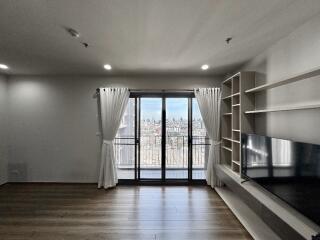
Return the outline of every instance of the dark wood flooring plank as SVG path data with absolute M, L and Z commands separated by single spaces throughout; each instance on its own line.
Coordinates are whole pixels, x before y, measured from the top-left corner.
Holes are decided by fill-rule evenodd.
M 211 189 L 207 187 L 159 186 L 130 186 L 126 187 L 122 186 L 109 190 L 98 190 L 94 184 L 7 184 L 0 187 L 0 240 L 7 240 L 31 239 L 36 240 L 78 240 L 87 239 L 98 240 L 102 239 L 106 240 L 135 239 L 147 240 L 172 239 L 200 239 L 243 240 L 252 239 L 247 232 L 218 195 Z

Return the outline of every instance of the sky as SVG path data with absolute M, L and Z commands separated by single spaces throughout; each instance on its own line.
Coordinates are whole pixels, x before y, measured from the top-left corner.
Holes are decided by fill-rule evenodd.
M 166 113 L 167 119 L 180 119 L 182 116 L 183 120 L 188 118 L 188 99 L 186 98 L 167 98 L 166 101 Z M 150 119 L 159 120 L 161 119 L 162 99 L 160 98 L 141 98 L 141 119 Z M 201 117 L 200 113 L 196 99 L 193 99 L 193 118 L 199 119 Z

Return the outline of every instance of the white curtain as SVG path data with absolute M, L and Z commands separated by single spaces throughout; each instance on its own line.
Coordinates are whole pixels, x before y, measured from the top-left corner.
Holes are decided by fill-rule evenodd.
M 215 169 L 215 165 L 220 163 L 220 119 L 221 97 L 221 92 L 220 88 L 201 88 L 199 89 L 195 89 L 194 91 L 205 126 L 210 139 L 210 146 L 207 167 L 206 180 L 208 185 L 212 187 L 218 187 L 222 186 L 222 184 L 217 177 Z
M 102 187 L 107 188 L 114 187 L 118 183 L 114 150 L 114 146 L 113 141 L 115 137 L 121 122 L 123 114 L 126 108 L 127 104 L 129 100 L 129 90 L 126 88 L 100 88 L 100 113 L 102 141 L 101 152 L 101 161 L 99 177 L 98 184 L 98 188 Z

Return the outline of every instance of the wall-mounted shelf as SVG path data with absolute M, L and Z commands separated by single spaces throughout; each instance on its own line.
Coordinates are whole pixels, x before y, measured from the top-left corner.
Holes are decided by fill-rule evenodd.
M 232 131 L 236 132 L 240 132 L 240 130 L 236 129 L 232 129 Z
M 231 116 L 232 114 L 230 111 L 229 113 L 225 113 L 222 115 L 227 116 Z
M 274 112 L 283 111 L 300 110 L 313 109 L 320 108 L 320 103 L 316 103 L 318 104 L 307 105 L 299 106 L 289 106 L 279 107 L 267 109 L 254 110 L 250 111 L 245 111 L 246 114 L 254 114 L 263 113 Z
M 246 90 L 245 93 L 250 93 L 262 91 L 268 89 L 274 88 L 280 86 L 298 81 L 303 80 L 316 76 L 320 75 L 320 68 L 314 68 L 314 69 L 298 74 L 287 77 L 287 78 L 276 81 L 259 86 Z
M 241 105 L 239 104 L 235 104 L 231 106 L 235 107 L 239 107 Z

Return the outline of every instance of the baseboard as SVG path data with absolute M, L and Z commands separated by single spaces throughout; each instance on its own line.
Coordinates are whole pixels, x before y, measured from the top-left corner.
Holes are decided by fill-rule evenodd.
M 2 182 L 4 183 L 0 183 L 0 187 L 5 185 L 9 182 Z
M 64 184 L 64 185 L 68 184 L 72 185 L 73 184 L 77 184 L 90 185 L 97 184 L 97 182 L 35 182 L 37 181 L 29 182 L 17 182 L 12 181 L 5 183 L 8 184 Z

